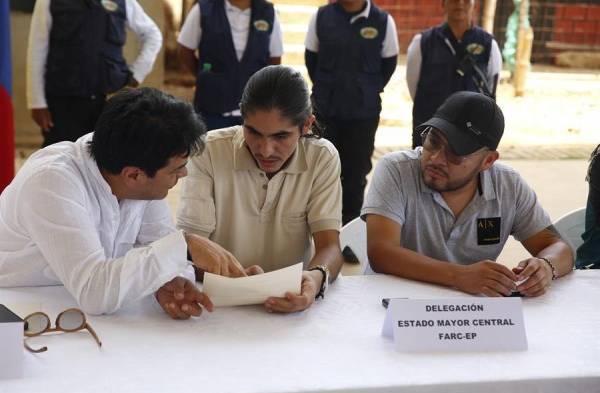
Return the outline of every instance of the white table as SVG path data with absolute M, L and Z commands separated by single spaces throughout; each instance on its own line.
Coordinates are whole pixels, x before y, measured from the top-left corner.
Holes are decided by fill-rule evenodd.
M 381 297 L 406 297 L 421 298 L 466 296 L 455 291 L 387 276 L 360 276 L 340 278 L 331 288 L 325 301 L 321 301 L 307 311 L 291 315 L 273 315 L 256 306 L 219 309 L 188 321 L 169 320 L 150 297 L 113 315 L 88 318 L 104 344 L 100 350 L 88 333 L 49 335 L 30 340 L 31 345 L 47 345 L 49 349 L 45 354 L 25 354 L 25 378 L 18 380 L 0 381 L 0 393 L 41 392 L 234 392 L 239 393 L 262 392 L 512 392 L 600 392 L 600 271 L 578 271 L 553 283 L 552 291 L 541 298 L 524 299 L 524 316 L 530 348 L 524 352 L 471 353 L 463 354 L 404 354 L 395 351 L 392 342 L 379 336 L 385 312 L 381 304 Z M 0 302 L 8 304 L 40 303 L 53 320 L 60 310 L 74 305 L 74 301 L 62 287 L 0 289 Z

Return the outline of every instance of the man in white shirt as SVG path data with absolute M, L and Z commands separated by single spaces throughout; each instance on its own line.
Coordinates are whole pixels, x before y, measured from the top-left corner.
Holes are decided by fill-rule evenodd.
M 268 65 L 280 64 L 283 51 L 282 33 L 276 13 L 272 4 L 264 0 L 202 0 L 191 8 L 178 38 L 178 50 L 180 60 L 191 73 L 196 76 L 196 86 L 194 104 L 196 111 L 202 115 L 208 130 L 223 128 L 242 124 L 239 107 L 239 102 L 244 88 L 249 78 L 258 70 Z
M 494 37 L 479 27 L 472 25 L 475 0 L 442 0 L 441 2 L 446 18 L 445 22 L 416 35 L 409 46 L 407 53 L 406 78 L 409 91 L 414 103 L 413 108 L 413 148 L 422 144 L 420 133 L 416 127 L 431 118 L 436 110 L 449 96 L 458 91 L 475 91 L 495 98 L 496 87 L 502 66 L 500 51 Z
M 245 275 L 243 269 L 231 254 L 206 239 L 176 230 L 164 196 L 187 173 L 186 164 L 189 156 L 201 151 L 204 146 L 201 137 L 206 130 L 191 106 L 155 89 L 123 89 L 109 100 L 98 120 L 95 132 L 83 136 L 76 141 L 54 144 L 33 154 L 0 196 L 0 287 L 51 285 L 64 285 L 84 311 L 93 314 L 110 313 L 154 292 L 162 307 L 174 318 L 184 318 L 201 313 L 200 304 L 210 309 L 211 302 L 181 275 L 194 276 L 186 256 L 186 245 L 195 266 L 214 273 L 236 276 Z
M 38 0 L 35 5 L 30 28 L 27 67 L 27 100 L 32 117 L 41 128 L 44 139 L 43 146 L 66 140 L 73 141 L 92 130 L 108 95 L 127 85 L 138 86 L 150 72 L 162 44 L 162 37 L 158 27 L 135 0 L 108 0 L 96 1 L 74 0 Z M 126 38 L 126 26 L 134 32 L 141 44 L 138 56 L 131 66 L 127 65 L 122 53 Z

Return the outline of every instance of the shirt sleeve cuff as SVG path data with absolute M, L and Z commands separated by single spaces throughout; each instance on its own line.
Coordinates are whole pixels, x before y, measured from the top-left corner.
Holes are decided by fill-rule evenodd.
M 383 209 L 370 207 L 366 207 L 368 208 L 363 208 L 360 215 L 361 219 L 366 220 L 366 215 L 372 214 L 382 216 L 391 220 L 397 223 L 402 226 L 404 223 L 404 219 L 398 215 Z
M 187 259 L 187 245 L 182 231 L 176 231 L 152 243 L 153 252 L 156 256 L 156 260 L 159 265 L 159 271 L 163 272 L 165 283 L 178 275 L 183 274 L 190 265 L 190 263 Z
M 340 231 L 341 225 L 341 221 L 337 219 L 320 219 L 322 220 L 315 221 L 309 224 L 311 233 L 314 233 L 327 230 L 331 230 Z

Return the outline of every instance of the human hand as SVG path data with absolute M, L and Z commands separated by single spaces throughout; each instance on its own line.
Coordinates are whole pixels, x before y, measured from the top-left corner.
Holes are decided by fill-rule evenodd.
M 257 275 L 259 274 L 263 274 L 264 272 L 264 271 L 261 266 L 257 265 L 253 265 L 249 267 L 244 269 L 244 272 L 249 276 Z
M 517 288 L 518 291 L 525 296 L 532 297 L 540 296 L 546 292 L 550 286 L 552 279 L 552 270 L 548 263 L 541 259 L 533 257 L 520 262 L 517 267 L 513 268 L 513 272 L 517 275 L 517 281 L 523 281 Z
M 48 108 L 36 108 L 31 110 L 31 117 L 42 130 L 45 133 L 49 132 L 50 128 L 54 126 L 51 114 Z
M 312 305 L 319 290 L 323 279 L 323 274 L 318 270 L 311 271 L 305 271 L 302 273 L 301 292 L 300 294 L 296 294 L 289 292 L 286 293 L 284 297 L 271 297 L 266 300 L 264 304 L 266 309 L 269 312 L 288 313 L 299 311 L 306 309 Z
M 187 319 L 191 316 L 198 316 L 202 314 L 202 306 L 212 313 L 213 305 L 209 297 L 197 289 L 194 283 L 182 277 L 176 277 L 161 287 L 155 294 L 156 299 L 166 313 L 170 315 L 173 319 Z
M 516 288 L 515 282 L 517 279 L 517 275 L 505 266 L 490 260 L 485 260 L 469 265 L 463 266 L 459 266 L 459 271 L 456 280 L 456 287 L 465 292 L 472 294 L 481 294 L 492 297 L 505 296 L 509 296 Z
M 185 233 L 185 237 L 189 251 L 192 257 L 192 261 L 195 266 L 203 271 L 229 277 L 240 277 L 248 275 L 243 267 L 231 253 L 218 244 L 198 235 Z

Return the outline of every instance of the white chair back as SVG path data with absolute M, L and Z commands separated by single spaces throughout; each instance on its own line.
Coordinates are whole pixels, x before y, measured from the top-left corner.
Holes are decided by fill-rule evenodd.
M 369 271 L 371 271 L 368 260 L 366 238 L 366 223 L 359 217 L 358 217 L 343 226 L 340 233 L 340 241 L 341 249 L 343 250 L 345 246 L 349 246 L 352 250 L 358 259 L 361 267 L 360 271 L 364 274 Z
M 553 225 L 561 235 L 564 240 L 569 244 L 573 251 L 574 255 L 576 250 L 583 242 L 581 235 L 583 234 L 585 226 L 585 217 L 586 207 L 581 207 L 583 208 L 576 209 L 564 215 L 555 221 Z

